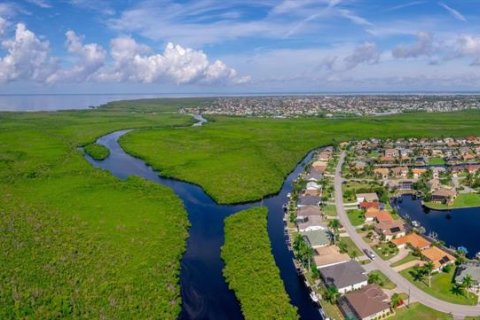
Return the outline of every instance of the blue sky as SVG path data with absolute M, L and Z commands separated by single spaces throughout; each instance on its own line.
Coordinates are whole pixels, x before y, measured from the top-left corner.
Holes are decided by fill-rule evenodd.
M 478 0 L 446 1 L 311 0 L 277 1 L 270 0 L 218 1 L 211 0 L 181 1 L 122 0 L 114 1 L 90 0 L 7 0 L 0 3 L 0 93 L 97 93 L 236 92 L 428 91 L 477 91 L 480 86 L 480 12 Z

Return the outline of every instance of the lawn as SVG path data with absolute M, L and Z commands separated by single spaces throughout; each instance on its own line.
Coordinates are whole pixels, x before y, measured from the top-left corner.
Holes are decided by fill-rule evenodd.
M 407 137 L 462 136 L 480 134 L 480 111 L 466 111 L 453 113 L 419 113 L 370 118 L 338 119 L 305 118 L 295 119 L 274 119 L 215 116 L 209 117 L 210 122 L 201 127 L 177 130 L 165 129 L 151 129 L 132 132 L 122 137 L 121 144 L 129 152 L 144 159 L 165 175 L 196 183 L 201 186 L 219 203 L 232 203 L 260 199 L 279 190 L 284 178 L 307 152 L 319 146 L 333 144 L 341 141 L 371 137 L 383 138 Z
M 441 209 L 441 210 L 457 208 L 474 207 L 480 207 L 480 194 L 474 193 L 468 193 L 466 194 L 458 194 L 457 198 L 454 200 L 453 204 L 449 205 L 428 202 L 424 204 L 426 206 L 433 209 Z
M 390 242 L 385 242 L 387 243 L 381 243 L 372 247 L 372 249 L 376 252 L 378 256 L 384 260 L 388 260 L 397 255 L 399 251 L 399 250 L 395 245 Z
M 383 288 L 388 290 L 395 289 L 396 287 L 396 285 L 380 271 L 376 270 L 374 271 L 372 271 L 368 274 L 374 274 L 378 275 L 379 281 L 377 284 L 381 286 Z
M 150 112 L 147 108 L 122 110 L 118 105 L 92 110 L 32 113 L 0 113 L 0 254 L 0 319 L 48 319 L 71 318 L 110 319 L 153 318 L 172 319 L 178 316 L 181 304 L 179 282 L 180 259 L 185 248 L 188 225 L 187 215 L 180 200 L 170 189 L 136 178 L 121 181 L 87 163 L 78 147 L 92 143 L 96 137 L 122 128 L 189 125 L 192 121 L 187 117 L 171 113 L 172 107 L 158 102 L 137 101 L 135 106 L 150 105 L 156 112 Z
M 324 215 L 330 216 L 332 217 L 337 216 L 336 207 L 335 205 L 327 205 L 323 207 L 323 212 L 326 214 Z
M 402 265 L 411 261 L 413 261 L 418 259 L 420 258 L 416 256 L 411 252 L 409 252 L 409 254 L 407 256 L 400 260 L 396 262 L 391 264 L 391 267 L 396 267 Z
M 444 159 L 441 157 L 431 157 L 429 160 L 428 164 L 431 165 L 444 165 L 446 163 Z
M 362 210 L 358 210 L 354 209 L 356 210 L 348 210 L 347 213 L 348 217 L 350 221 L 353 226 L 358 226 L 363 224 L 364 222 L 364 214 Z
M 363 255 L 363 253 L 355 244 L 350 237 L 340 237 L 340 240 L 338 241 L 345 243 L 347 248 L 347 251 L 350 257 L 354 258 L 355 257 L 359 257 Z
M 225 262 L 224 275 L 230 287 L 235 293 L 240 302 L 243 314 L 246 319 L 298 319 L 296 308 L 291 305 L 278 269 L 271 253 L 271 246 L 267 230 L 267 208 L 259 207 L 237 213 L 225 219 L 225 243 L 222 249 L 222 258 Z
M 388 319 L 397 320 L 409 320 L 413 319 L 432 320 L 452 320 L 453 318 L 452 316 L 430 308 L 422 304 L 418 303 L 411 303 L 408 307 L 404 307 L 396 310 L 396 314 Z
M 97 144 L 98 143 L 92 143 L 90 144 L 89 144 L 84 147 L 84 151 L 91 157 L 96 160 L 103 160 L 107 158 L 110 154 L 110 151 L 105 146 Z
M 467 305 L 475 305 L 477 302 L 477 296 L 472 294 L 466 295 L 452 293 L 452 280 L 454 275 L 455 269 L 454 267 L 449 273 L 440 272 L 432 276 L 432 286 L 428 288 L 428 278 L 423 281 L 415 281 L 410 273 L 413 268 L 409 268 L 400 272 L 400 274 L 410 281 L 412 283 L 422 290 L 433 296 L 448 302 Z

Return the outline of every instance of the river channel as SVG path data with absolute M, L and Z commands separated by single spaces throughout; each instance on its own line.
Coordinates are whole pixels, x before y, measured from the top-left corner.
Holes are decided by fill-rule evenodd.
M 285 179 L 279 193 L 259 201 L 236 205 L 220 205 L 205 193 L 201 187 L 185 182 L 162 177 L 160 173 L 156 171 L 140 159 L 131 156 L 124 151 L 118 143 L 118 139 L 131 130 L 120 130 L 98 138 L 97 143 L 106 147 L 110 150 L 110 156 L 102 161 L 97 161 L 85 155 L 86 159 L 94 166 L 108 171 L 113 175 L 121 179 L 125 179 L 130 176 L 139 176 L 172 189 L 182 200 L 187 212 L 190 223 L 189 234 L 186 250 L 181 261 L 180 283 L 182 300 L 182 309 L 179 319 L 243 319 L 239 303 L 234 294 L 228 287 L 222 274 L 222 270 L 224 265 L 220 255 L 220 249 L 224 242 L 224 219 L 235 212 L 262 205 L 268 207 L 268 232 L 272 247 L 272 252 L 284 283 L 286 290 L 290 297 L 292 304 L 296 306 L 302 319 L 321 319 L 318 307 L 311 302 L 309 292 L 303 281 L 297 274 L 292 260 L 293 254 L 288 250 L 285 239 L 282 206 L 287 200 L 287 195 L 292 189 L 292 181 L 302 172 L 304 167 L 313 156 L 313 152 L 309 153 L 294 169 Z M 198 121 L 195 125 L 199 126 L 207 120 L 196 117 Z

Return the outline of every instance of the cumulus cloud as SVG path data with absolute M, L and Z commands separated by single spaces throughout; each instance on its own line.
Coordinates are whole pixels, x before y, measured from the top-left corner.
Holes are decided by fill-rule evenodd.
M 0 83 L 3 83 L 18 80 L 31 80 L 39 82 L 44 82 L 48 76 L 57 70 L 57 60 L 51 57 L 49 53 L 49 45 L 48 41 L 42 41 L 22 23 L 18 23 L 16 27 L 15 35 L 12 39 L 4 40 L 1 45 L 7 52 L 5 56 L 0 59 Z
M 355 48 L 354 52 L 343 59 L 346 64 L 346 68 L 349 69 L 355 68 L 358 65 L 364 63 L 373 64 L 378 63 L 380 57 L 380 53 L 375 43 L 367 42 Z
M 457 40 L 457 46 L 456 51 L 458 56 L 464 57 L 465 56 L 469 56 L 473 57 L 472 65 L 480 65 L 480 36 L 465 35 L 461 35 Z
M 415 43 L 409 45 L 403 44 L 396 47 L 392 50 L 393 57 L 398 58 L 415 58 L 421 56 L 430 56 L 433 52 L 433 37 L 431 33 L 425 32 L 419 32 L 417 36 Z
M 66 36 L 67 40 L 66 44 L 69 53 L 76 57 L 78 61 L 73 67 L 66 69 L 61 69 L 49 76 L 47 80 L 48 83 L 53 83 L 61 81 L 71 81 L 80 82 L 88 80 L 104 65 L 107 55 L 106 51 L 99 45 L 94 43 L 90 43 L 85 45 L 82 42 L 81 38 L 77 36 L 75 32 L 70 30 L 66 32 Z
M 69 82 L 78 83 L 87 81 L 157 83 L 161 82 L 181 84 L 237 84 L 249 81 L 249 77 L 239 77 L 236 71 L 219 60 L 211 62 L 203 51 L 183 47 L 169 42 L 162 53 L 155 53 L 150 47 L 137 43 L 132 37 L 121 37 L 111 40 L 109 54 L 101 45 L 94 43 L 84 44 L 82 38 L 73 31 L 66 32 L 66 46 L 68 54 L 65 59 L 72 64 L 61 67 L 58 59 L 51 56 L 48 41 L 43 41 L 23 24 L 19 23 L 16 27 L 15 36 L 0 43 L 6 52 L 5 56 L 0 57 L 0 84 L 18 80 L 34 81 L 51 85 L 62 82 Z M 3 31 L 6 21 L 0 18 L 0 35 Z
M 146 83 L 151 83 L 161 81 L 172 81 L 177 84 L 203 83 L 212 84 L 210 83 L 228 82 L 239 83 L 247 81 L 247 78 L 239 78 L 236 71 L 218 60 L 212 63 L 208 59 L 207 55 L 202 51 L 183 47 L 169 42 L 162 53 L 151 53 L 151 49 L 143 45 L 139 44 L 133 39 L 129 37 L 120 37 L 111 41 L 111 55 L 113 59 L 113 68 L 103 70 L 97 79 L 107 81 L 132 81 Z

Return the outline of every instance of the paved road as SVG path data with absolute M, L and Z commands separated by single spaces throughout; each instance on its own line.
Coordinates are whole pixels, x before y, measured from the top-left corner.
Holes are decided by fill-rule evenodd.
M 422 304 L 445 313 L 450 313 L 456 317 L 475 316 L 480 316 L 480 305 L 472 306 L 468 306 L 449 303 L 438 299 L 424 292 L 413 285 L 390 267 L 389 263 L 377 257 L 371 264 L 387 276 L 390 280 L 396 284 L 398 289 L 406 293 L 410 293 L 412 300 L 421 301 Z M 370 248 L 368 245 L 357 232 L 348 219 L 343 203 L 343 198 L 341 169 L 345 158 L 345 154 L 343 151 L 337 165 L 335 177 L 335 199 L 338 217 L 340 221 L 354 242 L 362 251 Z

